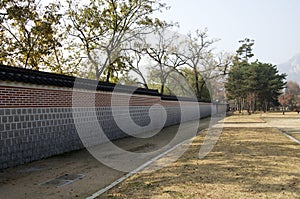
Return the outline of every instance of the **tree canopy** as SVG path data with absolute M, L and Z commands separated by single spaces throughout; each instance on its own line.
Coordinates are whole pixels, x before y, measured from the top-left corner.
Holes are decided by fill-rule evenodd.
M 25 68 L 30 68 L 38 71 L 43 66 L 47 66 L 51 67 L 47 61 L 50 54 L 55 55 L 57 48 L 61 47 L 60 38 L 61 36 L 58 31 L 57 26 L 60 22 L 62 16 L 58 13 L 59 5 L 51 4 L 45 7 L 43 7 L 37 2 L 33 0 L 18 1 L 12 0 L 8 0 L 0 2 L 0 28 L 2 43 L 1 41 L 0 63 L 12 65 L 21 65 Z
M 249 59 L 254 56 L 252 52 L 252 46 L 254 45 L 254 41 L 246 38 L 246 39 L 241 41 L 242 45 L 237 51 L 233 66 L 231 68 L 228 75 L 228 79 L 226 84 L 227 96 L 228 100 L 234 100 L 237 109 L 240 111 L 244 109 L 247 109 L 249 113 L 254 111 L 258 109 L 266 111 L 270 109 L 271 106 L 279 106 L 278 98 L 281 93 L 281 91 L 284 87 L 286 82 L 285 83 L 286 74 L 279 74 L 276 66 L 269 63 L 262 63 L 257 60 L 253 62 L 249 62 Z
M 218 40 L 209 38 L 207 29 L 196 31 L 185 36 L 180 35 L 176 30 L 177 24 L 164 21 L 155 17 L 155 13 L 165 11 L 169 7 L 159 0 L 102 0 L 74 1 L 68 0 L 46 4 L 41 1 L 31 0 L 18 1 L 14 0 L 5 0 L 0 3 L 0 36 L 1 40 L 0 63 L 38 70 L 43 70 L 110 82 L 134 85 L 141 85 L 147 88 L 158 88 L 162 94 L 172 94 L 171 88 L 166 88 L 166 84 L 179 86 L 174 91 L 187 95 L 177 78 L 184 77 L 189 82 L 194 93 L 198 99 L 210 99 L 223 102 L 225 90 L 224 86 L 226 77 L 227 98 L 235 101 L 239 108 L 246 108 L 253 111 L 257 109 L 267 109 L 272 105 L 278 104 L 277 98 L 284 85 L 285 74 L 279 74 L 275 65 L 258 61 L 251 62 L 254 56 L 253 51 L 254 40 L 246 38 L 240 41 L 241 45 L 234 56 L 229 53 L 215 53 L 214 45 Z

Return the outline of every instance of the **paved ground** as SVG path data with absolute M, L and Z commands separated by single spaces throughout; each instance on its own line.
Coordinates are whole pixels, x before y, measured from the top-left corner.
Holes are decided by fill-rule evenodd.
M 102 164 L 98 161 L 86 150 L 82 150 L 68 153 L 43 160 L 0 171 L 0 198 L 7 199 L 23 198 L 34 199 L 43 198 L 41 199 L 50 198 L 56 199 L 59 198 L 84 198 L 89 196 L 98 190 L 108 185 L 117 179 L 125 175 L 126 173 L 112 169 Z M 166 128 L 159 134 L 149 139 L 139 139 L 127 138 L 113 142 L 120 147 L 130 151 L 139 152 L 153 151 L 160 148 L 170 142 L 177 130 L 178 126 L 171 126 L 173 127 Z M 65 186 L 57 187 L 53 184 L 41 185 L 41 184 L 65 174 L 84 174 L 83 178 Z M 187 126 L 196 125 L 199 123 L 199 130 L 207 128 L 210 120 L 211 119 L 207 118 L 200 121 L 197 121 L 186 123 Z M 140 164 L 147 161 L 147 159 L 141 159 Z
M 287 113 L 284 115 L 281 114 L 283 113 L 264 114 L 263 114 L 261 118 L 268 123 L 271 127 L 275 127 L 284 132 L 294 137 L 298 140 L 300 140 L 300 115 L 294 112 L 292 113 Z

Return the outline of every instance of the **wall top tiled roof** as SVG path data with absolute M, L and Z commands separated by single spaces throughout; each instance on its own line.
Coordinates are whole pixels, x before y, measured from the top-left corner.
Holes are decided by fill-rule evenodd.
M 75 79 L 76 81 L 76 88 L 101 91 L 106 91 L 110 92 L 114 91 L 122 93 L 130 93 L 139 94 L 153 96 L 160 96 L 162 100 L 177 101 L 195 101 L 195 99 L 184 97 L 179 97 L 166 95 L 162 95 L 157 91 L 159 90 L 141 88 L 137 87 L 112 84 L 114 83 L 101 82 L 94 80 L 78 78 L 71 76 L 64 75 L 46 72 L 39 71 L 28 69 L 22 68 L 3 65 L 0 64 L 0 80 L 5 81 L 17 82 L 24 83 L 40 85 L 61 87 L 72 88 L 74 87 Z M 208 100 L 201 100 L 198 102 L 211 102 Z
M 73 88 L 76 79 L 76 88 L 86 89 L 90 90 L 107 91 L 112 91 L 116 88 L 116 84 L 104 82 L 101 82 L 94 80 L 78 78 L 71 76 L 64 75 L 45 72 L 15 67 L 10 66 L 0 65 L 0 80 L 5 81 L 19 82 L 32 84 L 53 86 L 62 87 Z M 156 96 L 160 96 L 157 90 L 141 88 L 130 86 L 118 85 L 116 89 L 118 92 L 127 93 L 131 93 L 134 89 L 134 94 L 140 94 Z

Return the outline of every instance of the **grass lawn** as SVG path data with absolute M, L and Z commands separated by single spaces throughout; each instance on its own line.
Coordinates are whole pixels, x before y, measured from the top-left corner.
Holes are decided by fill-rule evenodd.
M 187 152 L 178 160 L 170 165 L 160 170 L 153 172 L 142 172 L 135 175 L 115 187 L 99 198 L 223 198 L 300 198 L 300 146 L 278 132 L 279 131 L 271 127 L 245 127 L 244 123 L 252 124 L 265 122 L 258 115 L 246 116 L 233 116 L 226 118 L 225 124 L 236 123 L 240 123 L 239 127 L 236 126 L 232 127 L 226 125 L 218 142 L 211 153 L 203 159 L 198 158 L 199 150 L 203 141 L 205 133 L 195 137 L 194 141 Z

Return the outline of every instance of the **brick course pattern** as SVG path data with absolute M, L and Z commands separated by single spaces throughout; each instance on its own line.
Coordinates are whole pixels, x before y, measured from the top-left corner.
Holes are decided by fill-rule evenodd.
M 112 93 L 101 91 L 94 92 L 90 91 L 74 91 L 67 89 L 39 88 L 34 88 L 25 84 L 21 86 L 11 84 L 0 86 L 0 169 L 7 168 L 71 151 L 81 149 L 85 146 L 92 146 L 102 143 L 106 139 L 95 139 L 98 129 L 92 122 L 95 117 L 108 139 L 112 140 L 124 137 L 128 135 L 121 130 L 115 122 L 114 117 L 117 117 L 122 120 L 131 117 L 134 122 L 141 127 L 146 126 L 150 123 L 149 110 L 153 104 L 159 104 L 165 108 L 167 117 L 165 126 L 175 125 L 181 121 L 181 112 L 179 104 L 185 106 L 187 111 L 191 111 L 189 118 L 185 118 L 185 120 L 199 119 L 199 113 L 192 113 L 195 106 L 200 106 L 201 117 L 207 116 L 216 111 L 215 106 L 207 103 L 187 102 L 169 101 L 161 100 L 159 96 L 116 94 L 112 101 Z M 77 132 L 78 126 L 84 128 L 89 132 L 84 140 L 84 145 Z M 113 116 L 111 105 L 118 106 L 117 115 Z M 225 112 L 225 106 L 220 106 L 219 109 Z M 125 111 L 129 108 L 130 115 Z M 152 130 L 150 126 L 148 130 Z
M 14 87 L 0 86 L 0 108 L 25 107 L 72 107 L 72 97 L 74 96 L 77 100 L 81 100 L 83 104 L 89 104 L 93 103 L 93 105 L 97 106 L 111 106 L 111 92 L 100 92 L 96 93 L 88 92 L 84 92 L 68 90 L 62 90 L 40 89 L 34 88 Z M 151 105 L 155 103 L 159 103 L 160 99 L 159 97 L 150 97 L 136 96 L 132 96 L 130 100 L 130 105 L 136 106 L 141 105 Z M 123 103 L 129 96 L 125 94 L 121 94 L 117 97 L 118 99 L 118 105 L 129 105 Z M 88 99 L 96 99 L 93 101 L 89 103 Z

